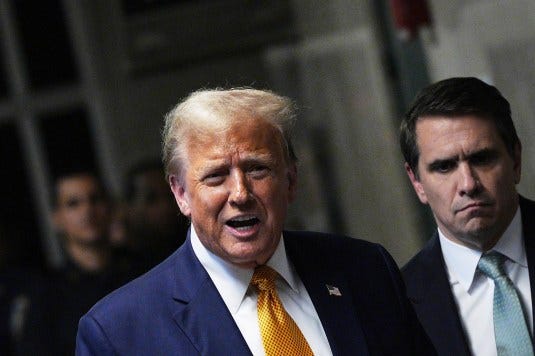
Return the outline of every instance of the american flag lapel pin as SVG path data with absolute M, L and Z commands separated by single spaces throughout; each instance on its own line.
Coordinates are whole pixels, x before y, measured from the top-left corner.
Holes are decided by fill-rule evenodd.
M 326 287 L 329 293 L 329 295 L 337 296 L 341 296 L 342 295 L 340 291 L 336 286 L 331 286 L 333 285 L 326 284 Z

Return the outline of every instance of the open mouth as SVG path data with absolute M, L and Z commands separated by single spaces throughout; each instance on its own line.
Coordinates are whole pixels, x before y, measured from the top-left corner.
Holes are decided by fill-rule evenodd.
M 226 222 L 227 225 L 237 230 L 246 230 L 252 227 L 260 222 L 261 221 L 257 218 L 252 216 L 246 217 L 248 216 L 244 216 L 242 217 L 238 217 L 231 219 Z

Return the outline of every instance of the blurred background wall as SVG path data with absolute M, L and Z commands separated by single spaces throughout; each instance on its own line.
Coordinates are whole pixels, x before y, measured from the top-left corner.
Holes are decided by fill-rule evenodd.
M 397 129 L 401 116 L 418 90 L 431 82 L 451 76 L 477 76 L 497 86 L 512 104 L 513 116 L 523 144 L 523 180 L 519 188 L 522 193 L 535 199 L 535 141 L 531 138 L 535 130 L 535 3 L 527 0 L 494 1 L 490 0 L 281 0 L 262 1 L 238 0 L 0 0 L 0 225 L 16 232 L 14 244 L 22 263 L 37 266 L 57 263 L 62 257 L 50 220 L 50 185 L 55 174 L 65 167 L 83 162 L 101 173 L 116 198 L 122 196 L 125 170 L 140 160 L 159 155 L 162 117 L 184 95 L 202 87 L 250 86 L 268 88 L 294 98 L 300 108 L 296 144 L 300 161 L 300 192 L 288 219 L 288 228 L 334 231 L 382 243 L 401 265 L 423 245 L 434 225 L 428 211 L 418 203 L 405 175 L 397 141 Z

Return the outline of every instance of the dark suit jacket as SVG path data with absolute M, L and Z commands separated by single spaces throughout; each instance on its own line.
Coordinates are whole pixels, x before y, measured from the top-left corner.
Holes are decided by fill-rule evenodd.
M 210 278 L 194 254 L 189 237 L 185 244 L 166 260 L 149 272 L 106 297 L 98 303 L 80 320 L 77 339 L 77 355 L 252 355 L 231 315 Z M 334 355 L 405 355 L 434 354 L 406 296 L 399 271 L 388 253 L 378 245 L 350 238 L 317 233 L 295 232 L 284 232 L 284 240 L 288 256 L 308 291 L 319 316 Z M 330 295 L 326 285 L 338 286 L 342 296 Z
M 462 326 L 456 303 L 450 286 L 437 231 L 426 246 L 401 269 L 406 283 L 408 297 L 412 303 L 420 321 L 427 333 L 439 355 L 454 355 L 458 356 L 471 355 L 467 337 Z M 535 203 L 520 196 L 520 204 L 523 227 L 524 242 L 526 249 L 531 288 L 532 300 L 535 296 L 535 219 Z

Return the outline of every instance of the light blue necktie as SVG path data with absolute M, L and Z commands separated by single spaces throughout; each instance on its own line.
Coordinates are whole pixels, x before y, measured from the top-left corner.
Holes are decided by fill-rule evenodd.
M 517 292 L 513 284 L 504 271 L 503 264 L 505 260 L 505 256 L 494 251 L 482 256 L 478 264 L 478 269 L 483 273 L 494 281 L 494 295 L 493 312 L 495 336 L 498 356 L 534 356 L 531 337 Z

